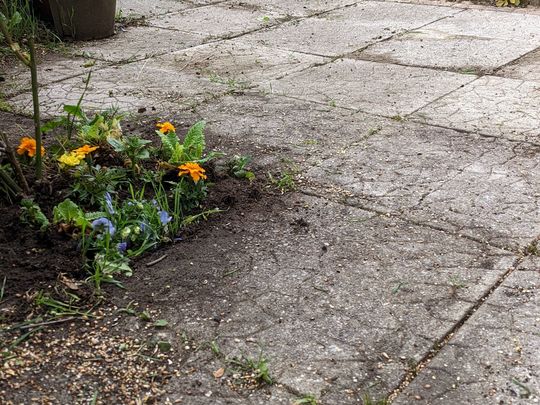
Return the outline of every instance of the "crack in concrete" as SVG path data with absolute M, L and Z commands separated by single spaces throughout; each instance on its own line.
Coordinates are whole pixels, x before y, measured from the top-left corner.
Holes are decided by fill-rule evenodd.
M 442 338 L 438 339 L 425 356 L 417 363 L 415 367 L 404 376 L 399 383 L 386 398 L 390 404 L 397 398 L 435 357 L 448 345 L 453 337 L 470 318 L 474 313 L 480 309 L 488 299 L 518 267 L 525 258 L 521 255 L 515 259 L 513 264 L 505 271 L 487 291 L 477 300 L 475 305 L 467 311 L 464 315 Z

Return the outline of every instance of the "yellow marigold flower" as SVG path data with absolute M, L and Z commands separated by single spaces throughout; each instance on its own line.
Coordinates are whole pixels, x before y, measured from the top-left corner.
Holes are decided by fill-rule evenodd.
M 61 164 L 69 166 L 75 166 L 79 165 L 84 157 L 78 154 L 73 151 L 74 152 L 65 153 L 58 158 L 58 160 Z
M 159 128 L 159 132 L 165 134 L 169 132 L 176 132 L 175 128 L 170 122 L 167 122 L 163 123 L 158 123 L 157 126 Z
M 83 146 L 72 151 L 72 153 L 74 153 L 82 158 L 83 158 L 88 154 L 94 151 L 100 147 L 96 146 L 92 147 L 89 145 L 83 145 Z
M 189 174 L 196 184 L 200 179 L 207 179 L 207 176 L 204 174 L 206 170 L 202 168 L 198 163 L 192 162 L 187 163 L 183 164 L 178 167 L 179 171 L 178 176 Z
M 34 157 L 36 154 L 36 143 L 35 139 L 27 137 L 23 137 L 21 140 L 19 145 L 17 149 L 17 153 L 20 155 L 24 155 L 26 152 L 29 157 Z M 45 153 L 45 150 L 43 146 L 41 148 L 41 153 L 42 157 Z

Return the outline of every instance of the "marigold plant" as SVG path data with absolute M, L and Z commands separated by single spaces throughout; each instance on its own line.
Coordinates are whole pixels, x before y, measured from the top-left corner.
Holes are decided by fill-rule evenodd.
M 176 132 L 175 127 L 170 122 L 166 122 L 164 123 L 158 123 L 157 126 L 159 128 L 159 132 L 163 133 L 164 134 L 171 132 Z
M 204 174 L 206 170 L 202 168 L 198 163 L 192 162 L 187 163 L 183 164 L 178 167 L 179 171 L 178 176 L 186 175 L 190 175 L 194 182 L 197 183 L 201 179 L 207 179 L 207 176 Z
M 36 140 L 32 138 L 28 137 L 23 137 L 21 140 L 19 145 L 17 149 L 17 154 L 22 155 L 26 154 L 30 157 L 34 157 L 36 154 Z M 45 149 L 42 145 L 41 150 L 41 155 L 42 157 L 45 153 Z

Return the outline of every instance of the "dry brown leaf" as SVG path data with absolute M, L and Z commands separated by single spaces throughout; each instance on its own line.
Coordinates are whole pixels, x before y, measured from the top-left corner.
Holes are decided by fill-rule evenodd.
M 213 372 L 214 377 L 216 378 L 220 378 L 224 375 L 225 369 L 223 368 L 219 368 L 219 369 Z

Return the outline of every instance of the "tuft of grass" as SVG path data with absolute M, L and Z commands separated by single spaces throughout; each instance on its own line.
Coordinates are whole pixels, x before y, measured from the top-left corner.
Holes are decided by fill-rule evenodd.
M 257 358 L 246 357 L 242 356 L 229 359 L 228 362 L 231 368 L 240 373 L 247 374 L 255 380 L 260 385 L 267 384 L 271 386 L 274 382 L 269 372 L 268 361 L 264 356 L 262 352 L 260 352 Z
M 294 173 L 288 170 L 284 170 L 278 177 L 274 177 L 270 172 L 268 174 L 269 180 L 272 185 L 276 187 L 283 193 L 296 190 L 295 175 Z
M 368 394 L 364 394 L 362 398 L 362 404 L 365 405 L 389 405 L 389 401 L 386 399 L 385 398 L 381 399 L 374 399 Z
M 298 398 L 294 403 L 294 405 L 317 405 L 318 403 L 317 399 L 316 398 L 313 394 L 306 394 Z

